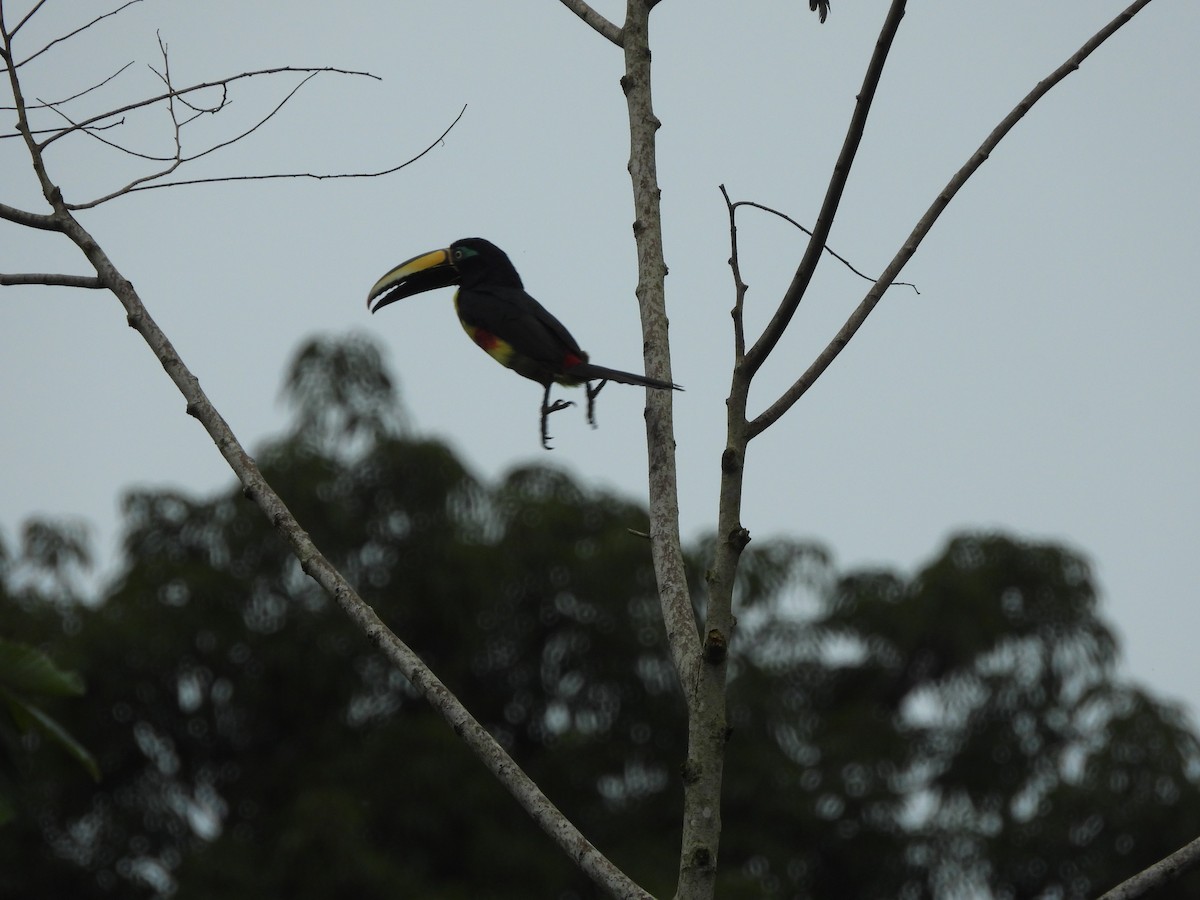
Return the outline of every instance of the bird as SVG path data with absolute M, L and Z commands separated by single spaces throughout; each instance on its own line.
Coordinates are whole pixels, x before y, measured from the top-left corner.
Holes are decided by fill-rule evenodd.
M 660 390 L 683 390 L 679 384 L 593 364 L 564 325 L 524 289 L 523 282 L 506 253 L 488 240 L 476 237 L 456 240 L 449 247 L 414 256 L 391 269 L 371 287 L 366 303 L 371 314 L 398 300 L 440 288 L 458 285 L 453 302 L 461 325 L 471 340 L 500 364 L 544 386 L 540 423 L 542 447 L 551 449 L 547 420 L 549 415 L 575 404 L 561 399 L 550 403 L 551 385 L 585 386 L 588 422 L 595 428 L 594 400 L 608 381 Z

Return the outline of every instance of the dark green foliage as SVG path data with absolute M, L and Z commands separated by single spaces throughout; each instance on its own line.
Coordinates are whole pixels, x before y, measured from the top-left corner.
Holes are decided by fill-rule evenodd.
M 128 495 L 123 570 L 95 605 L 78 603 L 77 570 L 87 557 L 78 533 L 46 526 L 15 555 L 0 550 L 0 588 L 6 635 L 40 647 L 87 678 L 86 698 L 55 701 L 52 712 L 98 759 L 104 779 L 96 786 L 65 755 L 31 751 L 21 773 L 17 819 L 0 830 L 0 897 L 252 897 L 586 898 L 596 893 L 394 670 L 307 579 L 252 504 L 235 490 L 206 500 L 162 491 Z M 1092 896 L 1200 833 L 1199 748 L 1183 713 L 1117 678 L 1114 638 L 1099 620 L 1089 566 L 1070 550 L 993 535 L 960 536 L 912 579 L 881 571 L 836 575 L 826 553 L 808 542 L 754 542 L 738 578 L 739 625 L 732 648 L 720 897 L 886 898 Z M 665 648 L 651 568 L 643 509 L 545 468 L 518 469 L 493 486 L 478 482 L 444 445 L 406 435 L 376 350 L 358 340 L 309 344 L 287 382 L 297 427 L 258 454 L 266 474 L 324 551 L 595 843 L 658 895 L 672 892 L 678 844 L 684 711 Z M 1161 896 L 1193 897 L 1200 889 L 1194 876 Z M 702 585 L 703 545 L 690 563 Z

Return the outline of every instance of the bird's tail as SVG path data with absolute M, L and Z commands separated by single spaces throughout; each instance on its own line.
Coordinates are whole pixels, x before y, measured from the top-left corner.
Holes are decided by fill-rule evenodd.
M 680 385 L 636 374 L 608 368 L 588 363 L 580 363 L 566 370 L 565 374 L 583 381 L 607 380 L 619 383 L 642 386 L 653 389 L 672 390 L 684 390 Z

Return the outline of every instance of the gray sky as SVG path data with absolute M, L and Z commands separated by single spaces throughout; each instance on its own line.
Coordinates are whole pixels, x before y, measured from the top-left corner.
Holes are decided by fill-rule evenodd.
M 146 1 L 23 69 L 28 94 L 46 99 L 68 96 L 137 61 L 80 108 L 109 108 L 158 89 L 156 28 L 170 47 L 172 72 L 179 85 L 274 65 L 327 65 L 370 71 L 384 80 L 318 78 L 254 138 L 192 166 L 190 175 L 383 169 L 418 153 L 468 104 L 460 125 L 423 161 L 384 180 L 221 185 L 139 193 L 82 215 L 241 438 L 251 448 L 284 424 L 279 377 L 301 339 L 318 332 L 370 331 L 384 339 L 416 427 L 448 440 L 483 478 L 529 461 L 561 465 L 589 482 L 644 498 L 642 391 L 613 385 L 601 397 L 595 433 L 576 409 L 552 419 L 556 451 L 542 452 L 536 431 L 540 387 L 501 370 L 462 336 L 446 290 L 366 315 L 366 289 L 395 262 L 467 235 L 487 236 L 509 252 L 530 290 L 565 322 L 597 363 L 636 370 L 640 360 L 621 54 L 553 0 L 249 4 Z M 1200 122 L 1194 48 L 1200 40 L 1200 3 L 1157 0 L 1028 114 L 952 204 L 901 277 L 922 291 L 894 288 L 817 387 L 750 449 L 744 522 L 756 538 L 785 533 L 827 541 L 843 567 L 876 564 L 912 570 L 959 528 L 995 528 L 1068 543 L 1092 559 L 1133 677 L 1195 708 L 1200 699 L 1194 637 L 1200 626 L 1192 558 L 1200 531 L 1199 313 L 1190 272 L 1200 238 Z M 695 537 L 713 523 L 731 350 L 728 224 L 718 185 L 812 224 L 886 4 L 836 2 L 824 27 L 800 0 L 740 4 L 667 0 L 651 20 L 675 379 L 688 388 L 676 401 L 684 533 Z M 87 518 L 107 558 L 116 546 L 120 492 L 135 485 L 209 492 L 231 483 L 227 468 L 111 295 L 54 288 L 0 290 L 0 525 L 9 543 L 30 514 Z M 1111 0 L 1011 0 L 1005 3 L 913 2 L 900 30 L 830 244 L 864 271 L 879 272 L 947 180 L 1019 99 L 1125 5 Z M 756 383 L 751 410 L 760 411 L 803 369 L 862 297 L 867 284 L 827 260 L 788 335 Z M 750 328 L 760 327 L 797 265 L 803 237 L 781 221 L 746 212 L 740 220 Z M 57 147 L 48 160 L 70 201 L 104 193 L 145 171 L 146 166 L 81 138 Z M 62 239 L 0 223 L 0 271 L 88 271 Z M 269 110 L 286 88 L 266 80 L 236 89 L 229 112 L 194 126 L 194 149 Z M 0 201 L 41 210 L 28 162 L 14 141 L 0 142 Z M 30 48 L 110 6 L 51 2 L 20 34 Z M 133 117 L 112 137 L 169 153 L 168 120 L 160 113 Z M 595 4 L 616 19 L 623 2 Z

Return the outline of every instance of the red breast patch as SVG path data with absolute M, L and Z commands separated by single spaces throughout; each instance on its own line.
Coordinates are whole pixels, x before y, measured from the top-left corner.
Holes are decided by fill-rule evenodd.
M 472 337 L 475 343 L 484 350 L 489 352 L 499 344 L 499 340 L 491 333 L 481 328 L 477 328 L 472 332 Z

